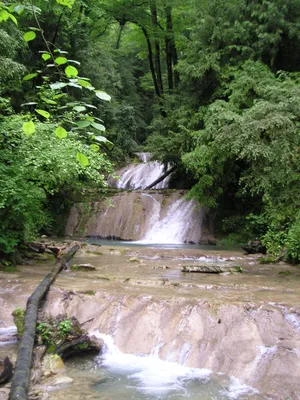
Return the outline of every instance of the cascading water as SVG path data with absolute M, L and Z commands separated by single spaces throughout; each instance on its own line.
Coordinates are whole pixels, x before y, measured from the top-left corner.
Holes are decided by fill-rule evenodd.
M 163 190 L 157 191 L 157 189 L 167 189 L 170 176 L 166 177 L 163 181 L 156 185 L 154 190 L 146 191 L 131 190 L 144 188 L 151 184 L 163 174 L 164 166 L 156 161 L 148 161 L 152 158 L 150 153 L 136 153 L 142 162 L 138 164 L 131 164 L 120 173 L 120 180 L 114 184 L 119 188 L 128 189 L 113 195 L 110 199 L 109 205 L 103 201 L 85 204 L 75 204 L 72 208 L 66 229 L 66 234 L 70 236 L 77 235 L 104 238 L 113 238 L 145 244 L 181 244 L 185 242 L 197 243 L 203 239 L 203 230 L 205 218 L 205 208 L 197 205 L 195 201 L 185 201 L 186 191 L 172 190 Z
M 161 176 L 164 172 L 164 165 L 156 161 L 150 161 L 151 157 L 151 153 L 136 153 L 142 162 L 138 164 L 131 164 L 121 171 L 119 180 L 116 184 L 116 187 L 120 189 L 144 189 L 151 184 Z M 170 176 L 167 176 L 164 180 L 153 187 L 153 189 L 163 189 L 168 187 Z

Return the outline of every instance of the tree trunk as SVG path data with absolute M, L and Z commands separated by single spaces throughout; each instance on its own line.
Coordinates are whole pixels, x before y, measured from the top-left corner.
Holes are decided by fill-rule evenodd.
M 120 27 L 117 40 L 116 46 L 116 50 L 118 50 L 120 46 L 121 39 L 122 33 L 124 29 L 125 25 L 125 22 L 123 23 L 120 22 Z
M 143 33 L 145 37 L 147 42 L 148 52 L 148 56 L 150 68 L 151 73 L 155 89 L 155 92 L 158 97 L 161 97 L 161 95 L 158 84 L 155 70 L 153 60 L 153 54 L 151 42 L 149 35 L 145 27 L 139 24 L 140 28 L 141 28 Z
M 166 40 L 165 38 L 166 46 L 166 60 L 168 76 L 168 82 L 169 90 L 171 90 L 178 85 L 179 81 L 179 75 L 177 71 L 173 72 L 173 68 L 178 62 L 178 58 L 174 35 L 172 17 L 172 7 L 168 5 L 165 9 L 166 21 Z
M 157 78 L 157 82 L 159 89 L 160 93 L 163 94 L 163 85 L 161 67 L 160 50 L 160 46 L 159 41 L 156 37 L 154 41 L 155 55 L 155 66 Z M 156 29 L 157 31 L 158 21 L 157 14 L 156 1 L 151 2 L 151 8 L 152 24 L 155 31 L 155 37 L 156 35 L 157 37 Z
M 169 175 L 177 168 L 177 166 L 173 166 L 173 167 L 166 171 L 161 177 L 157 179 L 145 188 L 146 189 L 150 189 L 154 186 L 162 181 Z
M 35 338 L 37 315 L 40 301 L 45 295 L 61 270 L 75 254 L 79 248 L 79 245 L 75 245 L 70 249 L 46 276 L 43 280 L 37 287 L 33 293 L 29 298 L 27 302 L 23 334 L 19 344 L 18 353 L 15 370 L 13 377 L 9 398 L 9 400 L 26 400 L 30 382 L 30 375 L 32 363 L 32 356 Z

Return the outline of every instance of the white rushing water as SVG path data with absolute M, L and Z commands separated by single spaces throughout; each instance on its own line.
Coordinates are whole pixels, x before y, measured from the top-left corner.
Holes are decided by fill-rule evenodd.
M 166 215 L 162 217 L 160 206 L 155 205 L 155 213 L 153 213 L 150 227 L 143 239 L 137 242 L 140 243 L 149 244 L 153 243 L 160 244 L 158 243 L 167 244 L 178 244 L 182 243 L 186 240 L 192 240 L 196 237 L 200 238 L 201 232 L 201 215 L 198 215 L 196 209 L 196 205 L 194 201 L 187 201 L 183 198 L 182 198 L 175 201 L 168 209 Z M 199 219 L 199 223 L 195 224 L 195 219 Z M 193 231 L 197 230 L 197 232 Z
M 256 390 L 242 383 L 237 379 L 233 377 L 227 380 L 225 385 L 212 379 L 212 371 L 207 369 L 195 368 L 190 368 L 178 363 L 166 361 L 159 359 L 157 354 L 159 349 L 163 344 L 158 345 L 150 355 L 140 355 L 126 354 L 120 351 L 114 343 L 113 338 L 109 335 L 101 334 L 98 330 L 92 333 L 104 341 L 104 351 L 98 358 L 98 364 L 100 368 L 105 368 L 111 377 L 108 381 L 116 382 L 110 387 L 111 383 L 106 386 L 99 386 L 99 390 L 105 390 L 106 395 L 111 390 L 118 391 L 117 386 L 122 385 L 122 399 L 143 399 L 148 400 L 175 399 L 181 399 L 188 398 L 192 400 L 200 399 L 212 399 L 216 400 L 237 399 L 251 399 Z M 217 376 L 223 376 L 219 374 Z
M 151 184 L 156 180 L 162 176 L 165 171 L 164 165 L 156 161 L 149 161 L 151 157 L 151 153 L 136 153 L 142 162 L 138 164 L 131 164 L 125 168 L 123 172 L 121 173 L 120 178 L 117 183 L 117 188 L 122 189 L 144 189 Z M 164 180 L 153 187 L 153 189 L 163 189 L 168 187 L 170 176 L 167 176 Z

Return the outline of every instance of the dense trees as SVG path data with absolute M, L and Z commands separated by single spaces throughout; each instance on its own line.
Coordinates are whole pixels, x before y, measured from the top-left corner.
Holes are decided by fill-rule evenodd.
M 123 163 L 128 155 L 141 146 L 146 146 L 158 160 L 177 166 L 177 176 L 191 188 L 190 195 L 206 206 L 216 217 L 219 231 L 241 234 L 240 240 L 259 236 L 271 253 L 278 254 L 284 252 L 293 261 L 300 259 L 299 168 L 299 87 L 300 43 L 299 39 L 300 5 L 297 0 L 212 0 L 143 0 L 22 0 L 18 4 L 0 3 L 0 144 L 1 172 L 0 217 L 3 222 L 0 231 L 1 251 L 8 253 L 43 227 L 49 230 L 53 198 L 64 198 L 88 185 L 105 185 L 105 178 L 111 171 L 111 162 Z

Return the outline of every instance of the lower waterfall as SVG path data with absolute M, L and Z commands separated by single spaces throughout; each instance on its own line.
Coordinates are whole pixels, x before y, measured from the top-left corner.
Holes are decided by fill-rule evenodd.
M 87 203 L 78 203 L 74 204 L 71 210 L 65 233 L 70 236 L 80 236 L 127 240 L 128 241 L 141 241 L 141 243 L 149 243 L 178 244 L 186 242 L 191 242 L 196 243 L 203 239 L 203 235 L 207 230 L 205 223 L 205 211 L 204 207 L 200 207 L 193 201 L 185 201 L 186 192 L 182 191 L 168 191 L 168 193 L 150 191 L 152 192 L 124 191 L 116 194 L 110 198 L 110 204 L 105 200 Z

